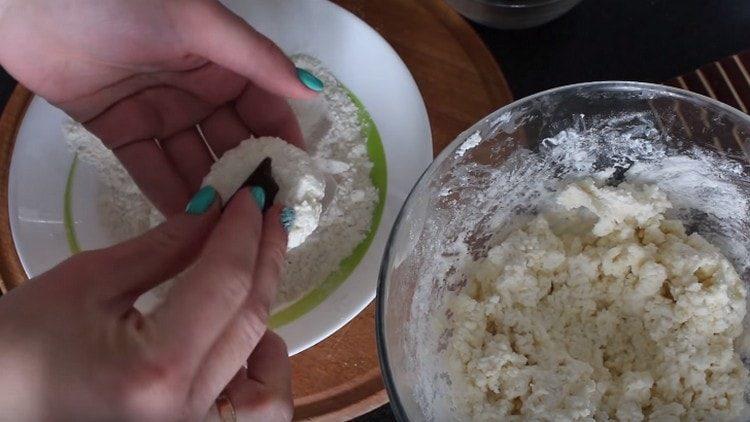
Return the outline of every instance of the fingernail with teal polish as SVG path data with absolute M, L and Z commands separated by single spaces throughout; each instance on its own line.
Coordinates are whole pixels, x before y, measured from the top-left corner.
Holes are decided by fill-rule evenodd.
M 283 227 L 288 233 L 294 222 L 296 218 L 296 213 L 294 209 L 289 207 L 285 207 L 282 211 L 280 218 Z
M 310 89 L 317 92 L 321 92 L 324 88 L 323 82 L 306 69 L 296 68 L 297 75 L 300 81 L 306 86 Z
M 193 197 L 186 206 L 185 213 L 193 215 L 197 215 L 205 213 L 210 208 L 217 196 L 217 191 L 211 186 L 208 185 L 201 188 Z
M 265 206 L 266 199 L 266 195 L 265 191 L 262 187 L 256 186 L 251 186 L 250 191 L 253 198 L 261 210 L 264 210 Z

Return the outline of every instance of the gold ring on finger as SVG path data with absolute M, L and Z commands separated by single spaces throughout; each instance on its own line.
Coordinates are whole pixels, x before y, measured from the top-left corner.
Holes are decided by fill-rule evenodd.
M 226 392 L 222 392 L 216 400 L 215 403 L 221 422 L 237 422 L 236 410 L 229 397 Z

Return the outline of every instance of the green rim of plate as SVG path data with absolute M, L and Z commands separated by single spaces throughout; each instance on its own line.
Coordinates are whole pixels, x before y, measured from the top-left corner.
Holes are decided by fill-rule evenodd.
M 378 202 L 375 207 L 370 228 L 365 238 L 356 246 L 351 255 L 341 261 L 338 269 L 330 274 L 321 284 L 294 303 L 272 315 L 269 321 L 270 328 L 278 328 L 295 320 L 310 311 L 321 303 L 348 278 L 367 252 L 374 238 L 380 223 L 384 207 L 387 190 L 387 171 L 385 153 L 379 133 L 373 120 L 362 103 L 348 88 L 344 87 L 349 97 L 358 108 L 358 117 L 365 133 L 367 140 L 367 149 L 373 164 L 370 174 L 371 181 L 379 193 Z
M 63 217 L 67 240 L 71 254 L 78 254 L 81 250 L 80 245 L 77 239 L 73 218 L 72 207 L 72 192 L 73 184 L 78 164 L 78 157 L 76 153 L 73 159 L 70 169 L 67 176 L 64 196 L 63 213 Z
M 381 221 L 387 190 L 387 170 L 385 154 L 381 138 L 373 120 L 361 101 L 346 87 L 342 85 L 347 94 L 358 109 L 358 118 L 366 135 L 368 152 L 373 165 L 370 174 L 371 181 L 379 194 L 378 201 L 374 209 L 372 221 L 366 237 L 358 244 L 350 255 L 342 260 L 337 270 L 333 272 L 317 287 L 292 304 L 276 312 L 270 317 L 269 324 L 270 328 L 277 328 L 288 324 L 304 315 L 316 307 L 335 291 L 351 274 L 367 252 L 374 238 Z M 76 234 L 72 208 L 72 195 L 74 180 L 78 163 L 77 154 L 73 160 L 67 178 L 64 196 L 63 219 L 68 243 L 71 254 L 76 254 L 82 250 Z

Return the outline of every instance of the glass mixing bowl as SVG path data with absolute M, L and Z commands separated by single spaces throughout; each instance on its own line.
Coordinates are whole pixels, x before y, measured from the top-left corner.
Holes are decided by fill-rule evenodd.
M 692 170 L 642 172 L 641 176 L 665 188 L 676 206 L 675 213 L 686 222 L 687 230 L 696 231 L 721 248 L 732 261 L 746 285 L 750 280 L 747 257 L 750 250 L 750 226 L 747 208 L 735 216 L 725 201 L 750 197 L 750 117 L 717 101 L 689 92 L 658 85 L 628 82 L 598 82 L 556 88 L 515 102 L 492 113 L 459 136 L 430 165 L 408 197 L 393 228 L 381 268 L 377 304 L 377 338 L 383 376 L 394 411 L 399 420 L 461 420 L 451 407 L 450 380 L 443 354 L 450 333 L 437 325 L 445 298 L 465 284 L 459 263 L 462 255 L 480 256 L 490 236 L 488 219 L 504 204 L 511 215 L 534 215 L 536 202 L 541 201 L 545 190 L 531 189 L 536 181 L 553 182 L 594 173 L 621 176 L 634 161 L 650 162 L 684 156 L 707 155 L 729 166 L 715 175 L 717 183 L 725 183 L 736 193 L 730 198 L 687 177 Z M 558 151 L 564 144 L 585 138 L 589 144 L 588 153 L 578 156 L 574 149 Z M 544 172 L 529 171 L 529 162 L 536 162 Z

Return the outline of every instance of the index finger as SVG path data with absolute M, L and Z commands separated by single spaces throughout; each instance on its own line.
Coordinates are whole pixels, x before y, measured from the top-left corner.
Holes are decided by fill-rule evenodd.
M 251 292 L 235 318 L 224 331 L 206 355 L 199 371 L 195 377 L 192 392 L 196 401 L 211 400 L 217 396 L 228 380 L 247 359 L 248 354 L 257 347 L 263 336 L 268 336 L 266 316 L 276 297 L 277 286 L 283 270 L 285 253 L 287 249 L 287 235 L 282 225 L 282 205 L 274 205 L 264 216 L 263 230 L 258 259 L 254 273 L 255 277 Z
M 225 208 L 221 218 L 207 241 L 203 250 L 195 265 L 179 276 L 164 302 L 150 315 L 167 354 L 188 359 L 190 368 L 197 368 L 205 354 L 239 311 L 251 290 L 261 234 L 262 215 L 248 188 L 241 188 Z
M 257 136 L 273 136 L 278 137 L 304 150 L 306 148 L 297 118 L 286 100 L 252 84 L 248 84 L 243 92 L 235 103 L 238 114 L 246 126 Z
M 173 12 L 176 16 L 175 22 L 181 22 L 178 28 L 192 51 L 232 71 L 245 77 L 256 84 L 280 96 L 296 98 L 313 98 L 316 92 L 302 83 L 293 64 L 276 44 L 253 28 L 244 20 L 217 1 L 172 2 L 176 8 Z

